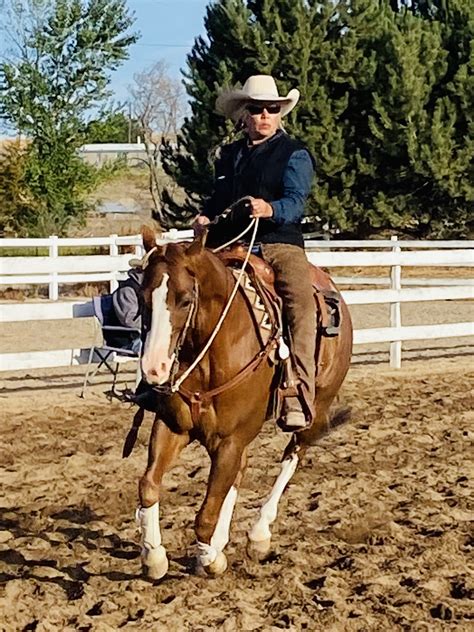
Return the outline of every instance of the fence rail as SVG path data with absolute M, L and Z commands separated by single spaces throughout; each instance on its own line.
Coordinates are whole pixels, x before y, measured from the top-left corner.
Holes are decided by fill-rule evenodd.
M 472 322 L 432 325 L 403 326 L 401 320 L 401 304 L 407 302 L 425 302 L 437 300 L 468 300 L 474 298 L 474 283 L 472 279 L 428 279 L 424 287 L 401 287 L 412 283 L 425 284 L 423 279 L 402 279 L 402 266 L 427 267 L 472 267 L 474 263 L 474 241 L 401 241 L 393 240 L 343 241 L 310 240 L 305 243 L 309 261 L 325 267 L 386 267 L 390 269 L 390 277 L 341 277 L 345 284 L 354 285 L 358 283 L 380 285 L 385 281 L 389 289 L 346 290 L 342 294 L 349 305 L 390 304 L 390 327 L 356 330 L 354 336 L 355 344 L 390 342 L 390 365 L 396 367 L 401 367 L 402 341 L 474 336 L 474 326 Z M 54 302 L 0 304 L 0 322 L 17 322 L 48 319 L 62 319 L 92 316 L 91 303 L 82 301 L 58 302 L 59 286 L 64 283 L 109 282 L 111 292 L 129 267 L 129 259 L 142 253 L 141 236 L 122 237 L 112 235 L 105 238 L 88 238 L 78 239 L 51 237 L 47 239 L 0 239 L 0 248 L 49 248 L 49 256 L 25 257 L 0 257 L 0 285 L 16 285 L 49 284 L 49 298 Z M 15 370 L 69 365 L 83 362 L 84 350 L 65 349 L 46 352 L 30 352 L 0 355 L 0 370 Z M 63 247 L 109 247 L 108 255 L 59 255 L 59 249 Z M 192 231 L 172 231 L 162 235 L 159 243 L 192 238 Z M 135 254 L 120 254 L 121 247 L 133 247 Z

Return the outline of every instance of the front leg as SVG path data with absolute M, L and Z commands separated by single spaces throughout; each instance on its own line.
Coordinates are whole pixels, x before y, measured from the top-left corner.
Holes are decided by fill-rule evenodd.
M 141 534 L 142 555 L 141 553 L 144 574 L 151 579 L 159 579 L 165 575 L 168 569 L 168 561 L 165 548 L 161 545 L 161 535 L 159 523 L 159 509 L 160 487 L 164 473 L 171 468 L 182 449 L 190 442 L 188 433 L 179 434 L 173 433 L 158 417 L 154 422 L 150 439 L 148 461 L 147 468 L 139 483 L 139 497 L 140 503 L 136 515 Z
M 246 451 L 232 439 L 222 441 L 216 451 L 211 457 L 212 462 L 206 497 L 202 506 L 196 518 L 195 530 L 197 539 L 198 555 L 198 562 L 210 576 L 223 573 L 227 567 L 227 560 L 223 551 L 229 540 L 230 525 L 240 483 L 246 467 Z

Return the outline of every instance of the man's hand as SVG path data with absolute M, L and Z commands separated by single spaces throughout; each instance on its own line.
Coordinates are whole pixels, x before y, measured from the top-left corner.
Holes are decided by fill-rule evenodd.
M 272 217 L 273 213 L 273 209 L 271 205 L 267 202 L 261 198 L 257 198 L 249 197 L 251 207 L 251 211 L 250 216 L 256 218 L 267 218 Z
M 206 225 L 210 224 L 210 219 L 206 216 L 202 215 L 198 215 L 194 220 L 192 227 L 193 227 L 194 232 L 195 236 L 197 236 L 201 234 L 205 229 Z

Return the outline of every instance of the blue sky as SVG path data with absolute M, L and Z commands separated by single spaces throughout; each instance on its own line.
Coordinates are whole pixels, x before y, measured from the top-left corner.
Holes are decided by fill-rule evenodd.
M 165 60 L 169 67 L 169 74 L 176 78 L 180 78 L 180 69 L 185 67 L 186 56 L 191 50 L 196 37 L 205 33 L 204 24 L 204 15 L 211 0 L 126 0 L 129 8 L 135 15 L 135 24 L 134 29 L 140 33 L 140 40 L 130 48 L 130 58 L 117 71 L 112 74 L 113 101 L 125 101 L 127 97 L 127 87 L 132 83 L 134 74 L 149 67 L 158 60 Z M 0 60 L 11 44 L 2 29 L 2 4 L 0 0 Z
M 165 60 L 169 66 L 169 73 L 176 78 L 180 78 L 180 69 L 185 67 L 186 56 L 190 51 L 194 43 L 194 39 L 205 32 L 203 23 L 206 6 L 210 4 L 210 0 L 126 0 L 131 11 L 135 13 L 135 27 L 141 34 L 139 42 L 130 48 L 130 59 L 113 74 L 112 85 L 116 100 L 125 100 L 127 93 L 127 87 L 132 81 L 134 73 L 141 71 L 161 59 Z

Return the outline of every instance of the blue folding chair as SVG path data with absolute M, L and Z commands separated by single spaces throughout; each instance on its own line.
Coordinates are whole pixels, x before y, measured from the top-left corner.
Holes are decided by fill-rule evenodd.
M 112 294 L 93 298 L 93 309 L 96 322 L 96 335 L 94 343 L 90 350 L 87 369 L 81 393 L 81 397 L 85 396 L 87 385 L 104 365 L 113 374 L 113 380 L 111 392 L 111 398 L 115 393 L 115 388 L 119 371 L 121 364 L 133 360 L 138 361 L 135 383 L 135 389 L 141 378 L 140 364 L 141 346 L 140 329 L 120 326 L 115 315 Z M 98 357 L 98 364 L 91 374 L 92 363 Z

